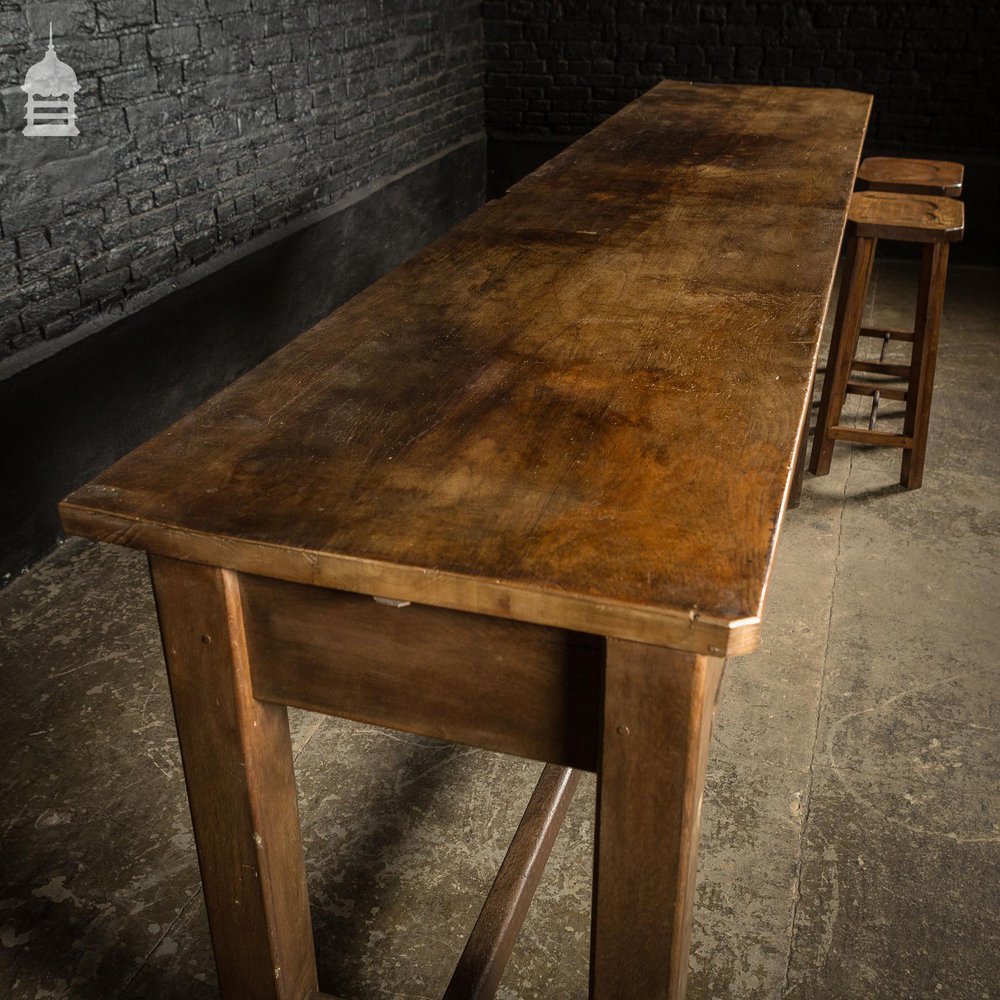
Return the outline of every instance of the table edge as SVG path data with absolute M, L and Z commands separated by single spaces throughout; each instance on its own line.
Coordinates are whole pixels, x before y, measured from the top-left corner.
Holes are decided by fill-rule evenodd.
M 484 579 L 463 574 L 318 551 L 296 549 L 265 542 L 214 535 L 111 513 L 76 503 L 70 498 L 58 504 L 62 525 L 68 534 L 136 549 L 166 557 L 294 583 L 365 594 L 673 648 L 710 656 L 734 656 L 752 652 L 759 645 L 760 617 L 756 615 L 729 619 L 702 615 L 697 612 L 563 592 L 496 579 Z

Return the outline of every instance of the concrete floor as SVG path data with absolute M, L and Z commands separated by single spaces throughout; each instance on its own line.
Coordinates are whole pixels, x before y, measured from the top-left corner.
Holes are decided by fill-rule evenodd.
M 1000 610 L 1000 301 L 998 272 L 954 269 L 949 287 L 924 489 L 908 495 L 897 488 L 898 454 L 840 444 L 830 477 L 806 480 L 803 505 L 787 516 L 759 652 L 729 664 L 708 776 L 689 994 L 690 998 L 1000 998 Z M 1 593 L 0 838 L 0 996 L 5 1000 L 196 1000 L 218 996 L 153 608 L 141 554 L 72 540 Z M 537 764 L 295 712 L 295 748 L 322 983 L 327 991 L 355 999 L 439 997 L 539 771 Z M 499 993 L 503 1000 L 586 996 L 594 779 L 584 779 Z M 902 324 L 914 277 L 909 265 L 880 268 L 874 306 L 878 320 Z

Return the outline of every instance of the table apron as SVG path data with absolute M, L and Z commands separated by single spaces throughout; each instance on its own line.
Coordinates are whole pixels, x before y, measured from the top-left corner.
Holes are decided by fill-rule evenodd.
M 588 634 L 416 604 L 396 608 L 377 603 L 369 596 L 240 574 L 239 585 L 254 697 L 426 736 L 596 772 L 599 752 L 601 696 L 605 639 Z

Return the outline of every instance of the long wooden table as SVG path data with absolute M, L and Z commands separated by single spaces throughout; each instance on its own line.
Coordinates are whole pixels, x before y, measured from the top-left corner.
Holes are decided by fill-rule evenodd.
M 598 779 L 590 993 L 601 1000 L 678 998 L 684 995 L 702 793 L 712 719 L 725 657 L 754 650 L 844 223 L 871 104 L 867 95 L 833 90 L 700 85 L 664 82 L 345 305 L 226 390 L 71 495 L 60 508 L 68 532 L 148 550 L 221 988 L 227 1000 L 319 999 L 286 709 L 287 704 L 549 762 L 448 991 L 449 998 L 492 994 L 580 769 L 596 771 Z

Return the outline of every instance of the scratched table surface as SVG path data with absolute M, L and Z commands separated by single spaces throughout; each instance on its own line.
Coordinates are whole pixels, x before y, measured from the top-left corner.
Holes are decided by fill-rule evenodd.
M 61 507 L 68 531 L 167 555 L 273 577 L 714 653 L 745 652 L 754 647 L 852 185 L 871 105 L 868 95 L 834 90 L 662 83 L 350 301 L 222 392 L 72 494 Z

